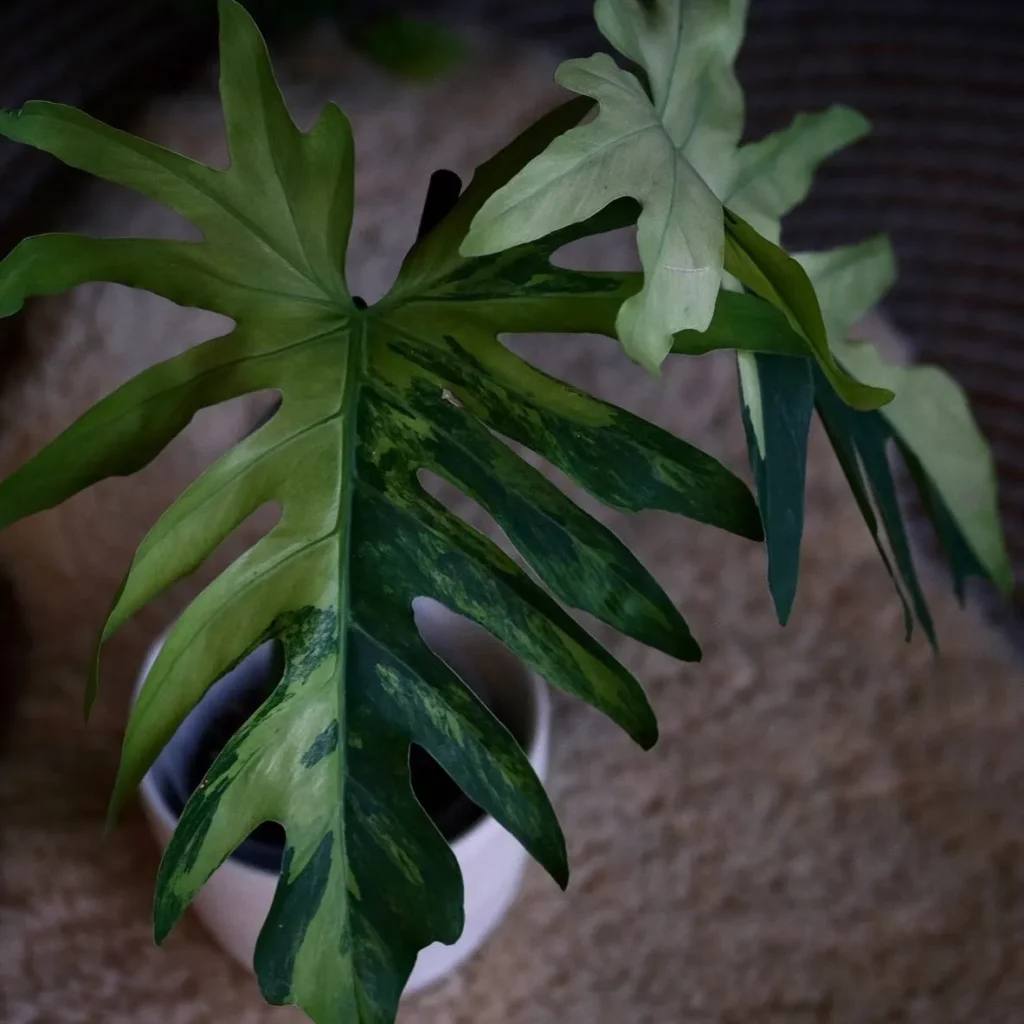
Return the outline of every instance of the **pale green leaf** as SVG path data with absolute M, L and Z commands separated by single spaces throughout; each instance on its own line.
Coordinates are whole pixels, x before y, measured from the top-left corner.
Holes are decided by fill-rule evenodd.
M 689 0 L 683 4 L 672 0 L 596 0 L 594 16 L 600 30 L 613 46 L 645 71 L 654 108 L 669 137 L 715 194 L 719 196 L 731 173 L 735 150 L 742 132 L 744 97 L 733 67 L 743 38 L 748 0 Z
M 798 114 L 790 127 L 739 149 L 735 163 L 734 175 L 724 194 L 724 202 L 765 238 L 779 244 L 781 219 L 807 198 L 812 184 L 814 172 L 825 159 L 863 137 L 870 128 L 869 122 L 857 112 L 849 108 L 837 106 L 820 113 Z
M 895 255 L 886 236 L 877 236 L 862 243 L 826 251 L 795 254 L 793 258 L 805 269 L 818 295 L 830 343 L 842 342 L 851 330 L 867 313 L 876 308 L 895 282 L 897 274 Z
M 975 420 L 963 389 L 948 374 L 933 366 L 898 366 L 886 362 L 871 343 L 835 342 L 834 347 L 838 358 L 862 378 L 894 391 L 895 399 L 880 411 L 903 446 L 913 456 L 986 575 L 1007 595 L 1013 591 L 1014 581 L 999 517 L 996 470 L 992 454 Z
M 724 215 L 714 189 L 724 186 L 742 127 L 742 97 L 731 66 L 742 35 L 745 4 L 739 0 L 706 0 L 683 6 L 671 0 L 600 0 L 596 10 L 599 26 L 613 44 L 646 71 L 652 93 L 606 54 L 562 63 L 555 78 L 568 89 L 598 101 L 598 116 L 557 138 L 480 208 L 461 247 L 465 255 L 484 255 L 526 243 L 589 218 L 614 200 L 630 195 L 643 207 L 637 223 L 638 247 L 644 272 L 643 288 L 621 304 L 615 328 L 628 353 L 650 369 L 658 367 L 672 347 L 672 335 L 683 330 L 703 331 L 710 324 L 722 279 Z

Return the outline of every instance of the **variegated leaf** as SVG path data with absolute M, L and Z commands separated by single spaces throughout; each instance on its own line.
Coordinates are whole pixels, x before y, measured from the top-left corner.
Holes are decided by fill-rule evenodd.
M 683 330 L 703 331 L 710 324 L 722 278 L 724 234 L 722 208 L 715 191 L 730 173 L 732 156 L 742 131 L 742 96 L 732 67 L 743 31 L 746 0 L 706 0 L 684 5 L 672 0 L 598 0 L 594 14 L 608 41 L 645 71 L 651 91 L 605 53 L 562 63 L 555 78 L 569 90 L 598 101 L 597 118 L 559 136 L 481 207 L 461 248 L 465 254 L 484 255 L 541 238 L 553 230 L 586 220 L 616 198 L 632 195 L 643 207 L 637 224 L 639 253 L 644 270 L 643 288 L 620 305 L 617 332 L 630 356 L 654 370 L 671 350 L 673 334 Z

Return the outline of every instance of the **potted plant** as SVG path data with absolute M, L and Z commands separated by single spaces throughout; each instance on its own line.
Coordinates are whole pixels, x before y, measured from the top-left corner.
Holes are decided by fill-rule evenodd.
M 460 791 L 452 779 L 422 748 L 413 746 L 409 758 L 409 778 L 414 796 L 452 849 L 463 877 L 465 924 L 456 944 L 435 943 L 421 951 L 403 993 L 408 994 L 434 983 L 472 955 L 505 916 L 521 886 L 527 855 L 516 839 Z M 143 808 L 163 848 L 173 836 L 186 803 L 232 737 L 259 708 L 280 680 L 283 669 L 280 646 L 270 642 L 246 657 L 206 692 L 156 759 L 139 786 Z M 417 629 L 432 651 L 464 680 L 520 745 L 541 782 L 545 780 L 549 755 L 551 706 L 544 683 L 487 632 L 434 601 L 419 598 L 413 603 Z M 258 936 L 272 904 L 284 854 L 285 834 L 277 822 L 262 822 L 213 875 L 195 899 L 195 909 L 217 941 L 246 968 L 251 968 Z M 161 640 L 152 646 L 136 688 L 136 698 L 163 645 Z
M 779 219 L 806 195 L 817 163 L 867 130 L 862 117 L 842 107 L 796 118 L 787 130 L 741 147 L 742 97 L 733 69 L 745 18 L 743 0 L 597 0 L 597 25 L 635 74 L 604 53 L 562 64 L 557 80 L 580 96 L 549 113 L 479 169 L 464 192 L 451 174 L 434 177 L 420 234 L 389 293 L 370 308 L 345 286 L 344 250 L 352 213 L 353 143 L 344 113 L 331 105 L 307 134 L 290 120 L 257 28 L 235 0 L 221 0 L 221 88 L 232 164 L 215 170 L 103 125 L 70 108 L 39 102 L 0 116 L 0 133 L 170 206 L 201 230 L 202 242 L 47 235 L 25 240 L 0 265 L 0 317 L 17 313 L 25 300 L 100 279 L 130 285 L 232 318 L 234 330 L 150 369 L 108 396 L 0 486 L 0 527 L 58 503 L 100 479 L 141 468 L 202 408 L 251 391 L 276 390 L 283 401 L 271 419 L 211 467 L 176 501 L 144 540 L 116 597 L 100 643 L 143 604 L 197 567 L 253 510 L 278 503 L 278 524 L 192 603 L 165 639 L 132 712 L 111 807 L 112 820 L 193 709 L 245 656 L 274 640 L 284 659 L 276 686 L 225 745 L 183 808 L 158 875 L 154 926 L 161 941 L 207 879 L 262 822 L 279 822 L 286 835 L 279 882 L 253 957 L 260 988 L 271 1003 L 298 1003 L 315 1022 L 391 1022 L 420 949 L 460 937 L 463 888 L 453 852 L 409 786 L 409 749 L 423 748 L 471 801 L 507 830 L 563 886 L 569 879 L 563 837 L 527 752 L 417 629 L 413 602 L 427 598 L 480 625 L 548 683 L 601 709 L 646 748 L 657 740 L 656 720 L 638 682 L 565 610 L 574 607 L 679 660 L 698 660 L 701 651 L 678 610 L 626 547 L 509 447 L 506 438 L 539 453 L 603 503 L 627 512 L 658 507 L 766 544 L 769 587 L 782 622 L 789 616 L 798 577 L 808 425 L 818 411 L 903 604 L 908 635 L 915 619 L 936 642 L 902 517 L 888 450 L 898 448 L 938 530 L 959 592 L 972 574 L 1008 589 L 1011 580 L 996 513 L 993 464 L 958 388 L 935 370 L 892 367 L 846 334 L 891 284 L 895 266 L 884 239 L 828 253 L 792 257 L 779 246 Z M 757 499 L 733 472 L 679 438 L 545 375 L 501 344 L 501 333 L 605 333 L 653 371 L 668 357 L 735 349 Z M 635 224 L 642 273 L 577 272 L 551 260 L 570 241 Z M 481 505 L 507 533 L 533 575 L 431 498 L 417 480 L 421 470 L 443 477 Z M 96 697 L 98 666 L 87 685 L 87 705 Z

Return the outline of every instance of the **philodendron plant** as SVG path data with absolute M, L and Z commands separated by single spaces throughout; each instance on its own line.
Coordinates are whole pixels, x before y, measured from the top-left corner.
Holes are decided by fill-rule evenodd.
M 904 606 L 908 633 L 915 618 L 935 642 L 887 455 L 901 451 L 947 551 L 958 590 L 972 573 L 1011 586 L 997 515 L 992 461 L 958 388 L 935 370 L 891 367 L 845 335 L 893 281 L 893 259 L 884 239 L 828 253 L 790 256 L 779 245 L 779 219 L 806 196 L 817 163 L 866 132 L 866 121 L 846 108 L 799 116 L 786 131 L 741 147 L 742 97 L 732 66 L 743 33 L 744 0 L 597 0 L 597 25 L 639 75 L 604 54 L 562 64 L 557 79 L 579 97 L 552 111 L 477 170 L 466 190 L 434 188 L 421 230 L 391 290 L 373 307 L 348 292 L 343 266 L 353 207 L 353 140 L 344 113 L 330 105 L 306 134 L 289 117 L 258 30 L 235 0 L 221 0 L 221 87 L 231 166 L 215 170 L 49 102 L 0 115 L 1 134 L 168 205 L 201 230 L 202 242 L 48 235 L 26 239 L 0 265 L 0 317 L 15 314 L 26 299 L 93 281 L 115 281 L 232 318 L 235 328 L 141 374 L 98 404 L 0 486 L 0 527 L 54 505 L 101 479 L 142 468 L 203 408 L 249 392 L 276 390 L 283 400 L 274 416 L 201 475 L 150 530 L 116 596 L 101 642 L 149 600 L 201 564 L 240 523 L 266 502 L 281 505 L 279 523 L 192 602 L 168 636 L 129 722 L 111 809 L 112 818 L 205 690 L 258 644 L 279 640 L 287 665 L 274 692 L 231 740 L 185 808 L 156 880 L 155 931 L 160 942 L 211 873 L 261 821 L 281 821 L 287 834 L 281 881 L 254 956 L 259 985 L 269 1002 L 298 1004 L 318 1024 L 390 1023 L 418 951 L 433 941 L 453 942 L 462 930 L 462 884 L 453 854 L 413 796 L 407 771 L 410 743 L 424 746 L 472 799 L 514 834 L 561 886 L 569 879 L 564 841 L 552 807 L 516 741 L 418 636 L 411 603 L 426 595 L 482 625 L 551 683 L 606 713 L 645 748 L 656 742 L 657 722 L 639 684 L 565 609 L 583 609 L 629 636 L 687 662 L 701 652 L 676 606 L 621 542 L 506 445 L 506 438 L 538 452 L 602 502 L 619 510 L 664 509 L 767 544 L 770 588 L 782 621 L 789 615 L 797 580 L 809 422 L 817 409 Z M 598 333 L 618 338 L 631 356 L 652 370 L 669 357 L 735 349 L 757 501 L 734 473 L 683 440 L 544 374 L 501 344 L 499 334 L 530 332 Z M 635 223 L 643 273 L 592 273 L 560 268 L 550 257 L 567 242 Z M 493 515 L 540 582 L 421 489 L 421 469 L 445 478 Z

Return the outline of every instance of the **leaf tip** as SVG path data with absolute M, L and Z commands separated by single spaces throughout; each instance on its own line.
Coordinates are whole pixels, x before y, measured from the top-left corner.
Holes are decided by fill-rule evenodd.
M 157 891 L 154 898 L 153 917 L 153 936 L 156 946 L 162 946 L 170 934 L 177 920 L 177 914 L 168 910 L 167 903 L 162 887 L 158 884 Z
M 639 296 L 632 296 L 624 302 L 620 308 L 616 321 L 616 333 L 627 355 L 649 373 L 655 382 L 661 383 L 662 375 L 661 365 L 672 351 L 674 335 L 669 335 L 665 338 L 659 338 L 652 344 L 650 338 L 638 328 L 636 321 L 640 307 L 636 300 Z
M 731 473 L 733 484 L 729 515 L 713 521 L 714 524 L 739 537 L 758 543 L 765 541 L 766 535 L 763 517 L 757 501 L 747 484 Z
M 557 874 L 552 873 L 552 877 L 563 893 L 568 890 L 570 879 L 570 870 L 567 859 L 564 865 Z
M 563 833 L 556 820 L 557 844 L 552 842 L 543 859 L 539 861 L 547 874 L 563 892 L 567 890 L 570 879 L 570 869 L 567 850 Z
M 669 613 L 667 621 L 659 630 L 654 643 L 650 644 L 676 660 L 691 663 L 696 663 L 702 661 L 703 653 L 701 647 L 692 634 L 686 621 L 667 597 L 665 611 Z
M 933 657 L 937 659 L 940 655 L 940 649 L 936 630 L 927 605 L 925 605 L 921 619 L 921 624 L 932 652 Z
M 636 743 L 645 751 L 651 750 L 656 744 L 659 738 L 659 728 L 655 715 L 649 704 L 645 702 L 645 712 L 631 730 L 630 734 Z
M 1007 600 L 1011 600 L 1016 590 L 1016 583 L 1015 574 L 1003 542 L 999 563 L 991 577 L 992 581 L 1000 595 Z
M 218 0 L 218 12 L 222 20 L 227 16 L 242 14 L 248 17 L 248 13 L 243 5 L 237 0 Z
M 644 358 L 639 359 L 640 364 L 648 373 L 656 383 L 660 383 L 662 378 L 661 361 Z
M 777 620 L 781 628 L 785 627 L 791 615 L 793 606 L 795 599 L 795 585 L 793 587 L 778 593 L 772 588 L 772 594 Z
M 857 141 L 871 132 L 873 128 L 872 123 L 868 117 L 855 108 L 842 104 L 837 104 L 832 107 L 835 117 L 843 118 L 848 128 L 848 137 L 851 143 Z
M 760 543 L 764 541 L 766 536 L 763 520 L 752 495 L 750 499 L 753 506 L 752 512 L 748 512 L 741 522 L 741 530 L 737 530 L 737 534 L 745 539 Z
M 672 650 L 668 651 L 677 660 L 690 663 L 700 663 L 703 658 L 703 652 L 701 646 L 688 631 L 684 634 L 677 634 L 677 638 Z
M 116 790 L 111 797 L 107 810 L 103 825 L 102 836 L 105 838 L 109 836 L 117 826 L 124 799 L 119 795 Z
M 116 826 L 132 788 L 126 785 L 123 761 L 117 774 L 107 810 L 103 828 L 104 836 L 109 835 Z
M 244 5 L 236 0 L 218 0 L 218 18 L 222 59 L 229 32 L 247 32 L 261 36 L 260 30 L 254 18 Z

